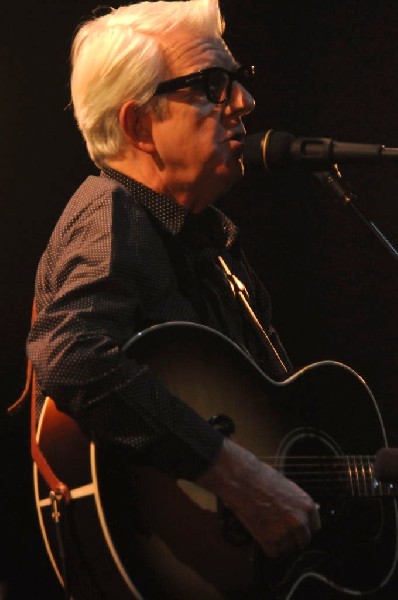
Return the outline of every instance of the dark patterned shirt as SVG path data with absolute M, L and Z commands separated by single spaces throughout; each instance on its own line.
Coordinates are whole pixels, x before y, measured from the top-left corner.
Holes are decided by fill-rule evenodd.
M 269 375 L 280 379 L 283 375 L 272 353 L 262 346 L 234 298 L 224 273 L 215 260 L 222 255 L 231 270 L 247 286 L 253 308 L 287 364 L 288 360 L 271 325 L 268 295 L 248 265 L 240 249 L 237 229 L 227 217 L 211 205 L 198 215 L 193 215 L 182 206 L 113 170 L 106 167 L 101 175 L 89 177 L 71 198 L 56 226 L 40 262 L 36 280 L 37 317 L 28 339 L 28 352 L 37 375 L 39 397 L 51 396 L 59 408 L 72 416 L 98 445 L 125 458 L 153 465 L 177 476 L 193 479 L 216 458 L 222 442 L 222 435 L 183 402 L 168 392 L 154 377 L 147 366 L 138 364 L 123 352 L 123 344 L 136 333 L 156 324 L 171 321 L 187 321 L 205 324 L 222 332 L 248 351 Z

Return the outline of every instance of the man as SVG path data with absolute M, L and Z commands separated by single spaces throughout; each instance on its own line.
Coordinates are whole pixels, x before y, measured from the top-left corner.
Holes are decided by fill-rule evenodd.
M 99 177 L 89 177 L 70 200 L 54 231 L 39 266 L 36 285 L 37 317 L 29 336 L 28 351 L 38 378 L 39 394 L 52 396 L 59 409 L 70 414 L 97 445 L 134 462 L 151 465 L 176 477 L 191 480 L 215 494 L 230 507 L 270 558 L 306 546 L 320 525 L 318 511 L 312 499 L 295 484 L 227 438 L 160 385 L 147 367 L 127 358 L 122 347 L 133 334 L 164 321 L 189 321 L 205 324 L 224 333 L 250 353 L 271 377 L 281 380 L 292 367 L 270 323 L 268 295 L 241 254 L 236 227 L 211 205 L 242 177 L 243 117 L 254 109 L 254 100 L 244 85 L 252 72 L 237 63 L 222 39 L 223 26 L 217 0 L 192 0 L 185 2 L 146 2 L 120 8 L 84 24 L 77 33 L 73 44 L 71 88 L 74 112 L 92 158 L 101 171 Z M 236 303 L 222 264 L 242 281 L 248 290 L 250 304 L 272 343 L 264 345 Z

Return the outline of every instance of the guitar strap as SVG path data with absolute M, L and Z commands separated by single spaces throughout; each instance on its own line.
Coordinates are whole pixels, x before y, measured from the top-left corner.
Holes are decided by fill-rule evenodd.
M 11 415 L 15 414 L 24 404 L 31 390 L 31 412 L 30 419 L 31 455 L 41 475 L 47 484 L 50 490 L 50 499 L 52 503 L 54 512 L 53 516 L 54 520 L 60 517 L 57 505 L 62 499 L 68 504 L 71 498 L 70 491 L 67 485 L 58 478 L 49 464 L 40 447 L 37 441 L 37 429 L 36 425 L 37 413 L 37 401 L 36 376 L 30 359 L 28 357 L 25 387 L 21 395 L 18 399 L 12 406 L 8 408 L 8 413 Z M 36 316 L 36 305 L 34 300 L 33 302 L 31 323 L 33 324 Z
M 25 403 L 31 390 L 30 438 L 31 454 L 32 458 L 36 465 L 39 472 L 50 490 L 49 495 L 52 511 L 52 517 L 55 528 L 56 542 L 58 547 L 65 599 L 68 600 L 71 598 L 69 590 L 67 560 L 66 547 L 65 547 L 63 531 L 61 525 L 61 503 L 69 504 L 71 500 L 71 494 L 68 486 L 59 479 L 51 467 L 43 453 L 37 441 L 37 428 L 36 424 L 37 416 L 37 398 L 36 377 L 31 360 L 28 357 L 25 387 L 21 395 L 15 403 L 8 408 L 8 413 L 12 415 L 16 414 L 22 407 Z M 36 316 L 36 303 L 34 298 L 33 302 L 31 323 L 34 323 Z
M 249 294 L 244 284 L 237 276 L 233 274 L 224 260 L 220 255 L 217 259 L 226 276 L 228 282 L 233 295 L 236 297 L 243 307 L 245 314 L 249 317 L 249 321 L 253 324 L 257 332 L 263 341 L 268 345 L 284 372 L 288 374 L 288 368 L 266 332 L 257 317 L 249 303 Z

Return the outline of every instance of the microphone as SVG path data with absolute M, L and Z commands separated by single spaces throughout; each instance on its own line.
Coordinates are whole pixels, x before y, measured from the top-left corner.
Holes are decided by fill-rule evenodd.
M 246 165 L 260 166 L 268 171 L 277 170 L 282 168 L 299 167 L 313 171 L 324 170 L 336 163 L 363 161 L 381 162 L 385 158 L 398 160 L 398 148 L 387 147 L 381 144 L 368 144 L 341 142 L 328 138 L 294 137 L 291 133 L 272 130 L 265 131 L 246 136 L 243 152 L 243 160 Z

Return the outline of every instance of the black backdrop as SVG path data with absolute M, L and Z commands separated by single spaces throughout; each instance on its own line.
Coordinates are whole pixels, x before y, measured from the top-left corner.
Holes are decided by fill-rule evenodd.
M 89 1 L 44 0 L 26 5 L 4 5 L 0 21 L 1 139 L 0 152 L 1 248 L 1 400 L 0 579 L 9 583 L 9 598 L 61 598 L 44 554 L 34 513 L 28 445 L 28 412 L 13 420 L 6 416 L 6 409 L 23 388 L 25 363 L 24 344 L 29 325 L 35 268 L 52 228 L 70 194 L 87 174 L 93 171 L 68 106 L 68 52 L 75 25 L 96 5 Z M 392 444 L 398 444 L 398 353 L 397 348 L 398 264 L 350 210 L 331 201 L 309 176 L 290 173 L 269 176 L 248 171 L 246 179 L 220 204 L 241 228 L 246 252 L 273 297 L 274 321 L 296 366 L 328 358 L 348 363 L 364 376 L 376 394 Z M 341 140 L 398 145 L 398 36 L 398 4 L 385 0 L 373 4 L 356 1 L 302 2 L 250 0 L 240 3 L 223 1 L 222 6 L 227 22 L 226 40 L 241 62 L 257 64 L 256 111 L 246 120 L 249 133 L 274 128 L 300 135 L 323 136 Z M 358 166 L 341 166 L 343 174 L 358 195 L 360 206 L 398 246 L 398 198 L 396 186 L 397 164 Z M 346 408 L 353 427 L 367 429 L 359 414 L 352 415 Z M 393 589 L 377 597 L 395 598 Z

